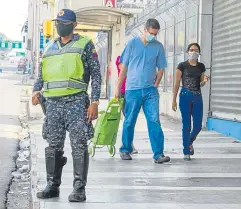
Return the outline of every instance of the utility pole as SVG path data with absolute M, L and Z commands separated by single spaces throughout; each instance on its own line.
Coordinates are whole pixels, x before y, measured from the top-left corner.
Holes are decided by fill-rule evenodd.
M 39 49 L 40 31 L 40 1 L 38 0 L 33 0 L 32 3 L 32 26 L 32 35 L 31 33 L 32 47 L 31 46 L 32 53 L 31 57 L 32 59 L 32 63 L 31 78 L 34 78 L 35 73 L 36 75 L 38 74 L 39 64 Z
M 36 11 L 35 16 L 36 14 L 35 25 L 35 34 L 34 38 L 35 42 L 35 70 L 37 75 L 38 75 L 39 67 L 39 58 L 40 42 L 40 1 L 38 0 L 33 0 L 36 1 Z
M 36 24 L 35 26 L 36 12 L 36 0 L 29 0 L 29 4 L 31 7 L 30 9 L 33 11 L 28 11 L 32 14 L 29 14 L 29 24 L 31 24 L 29 28 L 29 32 L 31 29 L 31 34 L 29 33 L 30 38 L 31 36 L 31 45 L 30 49 L 31 57 L 30 55 L 31 59 L 31 78 L 34 78 L 35 61 L 34 50 L 35 52 L 35 40 L 34 36 L 35 32 L 35 28 Z

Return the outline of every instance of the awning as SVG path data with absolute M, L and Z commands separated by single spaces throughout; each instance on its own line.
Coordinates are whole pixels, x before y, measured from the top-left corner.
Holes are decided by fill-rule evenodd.
M 132 16 L 132 14 L 130 13 L 117 8 L 97 7 L 89 7 L 85 8 L 82 8 L 75 11 L 76 13 L 78 25 L 77 30 L 98 31 L 106 31 L 111 30 L 111 28 L 115 25 L 119 23 L 121 23 L 121 17 L 126 17 L 126 21 L 128 21 Z

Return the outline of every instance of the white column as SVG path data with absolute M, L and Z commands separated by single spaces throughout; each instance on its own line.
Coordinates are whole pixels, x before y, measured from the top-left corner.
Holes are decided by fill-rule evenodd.
M 213 1 L 211 0 L 200 0 L 200 6 L 199 13 L 200 11 L 199 24 L 199 41 L 201 48 L 201 53 L 200 62 L 204 63 L 206 67 L 206 75 L 210 75 L 211 62 L 212 36 L 212 27 L 213 13 L 212 15 L 213 7 Z M 208 82 L 202 89 L 204 107 L 203 126 L 206 127 L 206 124 L 208 116 L 209 111 L 210 95 L 210 82 Z
M 40 39 L 40 8 L 41 4 L 40 6 L 40 1 L 36 1 L 36 11 L 35 16 L 36 14 L 35 25 L 36 25 L 35 32 L 35 37 L 34 35 L 35 43 L 35 50 L 34 48 L 35 54 L 35 68 L 36 74 L 38 74 L 39 64 L 39 55 Z
M 113 97 L 114 97 L 115 94 L 115 90 L 117 86 L 118 77 L 118 73 L 117 68 L 115 63 L 116 61 L 117 56 L 120 56 L 125 46 L 125 28 L 126 18 L 125 16 L 121 16 L 118 20 L 117 22 L 119 22 L 113 27 L 112 32 L 112 45 L 111 64 L 110 62 L 111 70 L 111 95 L 108 96 Z
M 117 55 L 117 42 L 119 41 L 115 39 L 119 36 L 116 35 L 118 34 L 116 25 L 112 28 L 112 32 L 111 45 L 111 59 L 109 65 L 109 69 L 111 73 L 111 78 L 110 76 L 111 82 L 111 89 L 109 97 L 114 97 L 115 93 L 116 84 L 117 80 L 117 71 L 115 63 Z

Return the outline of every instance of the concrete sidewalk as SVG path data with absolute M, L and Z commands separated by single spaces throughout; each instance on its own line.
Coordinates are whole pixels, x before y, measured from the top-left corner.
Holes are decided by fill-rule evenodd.
M 41 137 L 41 125 L 43 120 L 40 107 L 34 107 L 31 111 L 34 118 L 29 124 L 30 128 L 32 145 L 32 191 L 34 204 L 34 208 L 49 209 L 57 208 L 62 209 L 72 209 L 76 208 L 87 209 L 128 209 L 132 208 L 145 209 L 201 209 L 205 208 L 210 209 L 241 209 L 241 168 L 240 164 L 241 152 L 241 144 L 234 139 L 226 137 L 214 132 L 202 131 L 199 136 L 195 144 L 195 154 L 194 159 L 190 162 L 183 161 L 181 135 L 181 124 L 173 121 L 165 117 L 161 117 L 162 124 L 165 134 L 165 146 L 166 154 L 171 156 L 171 162 L 163 165 L 158 165 L 153 163 L 151 150 L 147 132 L 146 123 L 143 115 L 141 114 L 137 123 L 134 143 L 140 154 L 133 156 L 133 161 L 122 161 L 117 153 L 115 157 L 111 158 L 105 148 L 97 149 L 94 159 L 91 157 L 87 189 L 87 201 L 84 203 L 68 203 L 68 196 L 72 190 L 72 161 L 69 137 L 66 141 L 65 153 L 68 158 L 68 164 L 64 167 L 60 198 L 51 199 L 43 201 L 35 198 L 36 192 L 44 187 L 46 183 L 44 149 L 47 144 Z M 122 125 L 121 124 L 116 147 L 118 151 L 120 145 Z

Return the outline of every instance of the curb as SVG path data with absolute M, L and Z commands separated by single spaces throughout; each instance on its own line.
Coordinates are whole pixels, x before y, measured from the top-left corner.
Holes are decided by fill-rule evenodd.
M 38 198 L 36 198 L 37 188 L 37 174 L 36 170 L 37 158 L 36 138 L 34 133 L 30 133 L 30 137 L 31 143 L 30 148 L 31 152 L 30 159 L 30 166 L 31 172 L 30 170 L 31 182 L 31 193 L 32 205 L 32 209 L 40 209 L 40 202 Z
M 22 106 L 22 111 L 19 117 L 19 119 L 23 128 L 26 128 L 28 132 L 30 140 L 30 160 L 29 164 L 30 168 L 30 184 L 31 202 L 31 209 L 40 209 L 40 201 L 36 198 L 37 186 L 37 175 L 36 168 L 37 158 L 37 154 L 36 139 L 35 134 L 29 131 L 29 127 L 30 113 L 30 91 L 29 87 L 26 87 L 25 91 L 24 89 L 25 94 L 20 97 L 20 106 Z

